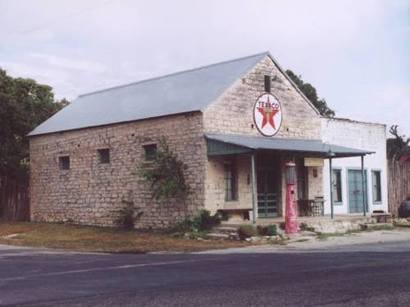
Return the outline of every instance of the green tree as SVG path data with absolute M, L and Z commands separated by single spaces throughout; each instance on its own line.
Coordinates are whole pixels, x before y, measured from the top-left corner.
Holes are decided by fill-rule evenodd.
M 150 184 L 153 198 L 160 202 L 168 201 L 172 199 L 183 200 L 186 198 L 189 193 L 189 187 L 185 180 L 185 172 L 188 166 L 174 154 L 169 147 L 165 138 L 163 137 L 160 141 L 159 147 L 155 155 L 151 161 L 147 163 L 148 162 L 141 162 L 139 174 L 144 180 Z
M 392 125 L 389 130 L 390 134 L 394 136 L 394 138 L 388 138 L 387 141 L 387 154 L 389 159 L 394 159 L 392 160 L 400 159 L 401 156 L 405 154 L 410 154 L 410 138 L 408 138 L 404 135 L 401 135 L 398 130 L 399 125 Z
M 322 98 L 323 99 L 319 99 L 317 93 L 316 88 L 312 85 L 310 83 L 306 83 L 302 80 L 301 76 L 297 76 L 294 72 L 290 70 L 286 70 L 286 73 L 298 87 L 303 93 L 313 104 L 318 110 L 322 116 L 333 117 L 335 116 L 335 112 L 328 106 L 326 100 Z
M 0 175 L 18 176 L 26 175 L 28 171 L 28 160 L 29 156 L 28 139 L 27 134 L 39 124 L 68 104 L 66 99 L 55 101 L 51 86 L 39 84 L 34 80 L 30 79 L 16 78 L 7 75 L 6 71 L 0 68 Z

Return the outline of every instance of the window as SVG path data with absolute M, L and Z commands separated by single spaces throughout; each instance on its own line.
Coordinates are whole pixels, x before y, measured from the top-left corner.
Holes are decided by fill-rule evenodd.
M 157 145 L 155 144 L 150 144 L 148 145 L 144 145 L 145 157 L 146 160 L 154 160 L 156 156 L 157 152 Z
M 341 203 L 342 201 L 342 197 L 341 174 L 341 170 L 339 169 L 333 169 L 332 172 L 332 184 L 333 202 L 336 203 Z
M 70 168 L 70 157 L 68 156 L 60 156 L 59 159 L 59 168 L 62 170 L 69 170 Z
M 264 78 L 264 86 L 265 92 L 270 93 L 271 91 L 271 77 L 269 75 L 265 75 Z
M 231 161 L 227 161 L 224 163 L 225 183 L 225 199 L 226 201 L 230 201 L 237 200 L 237 186 L 236 165 L 232 159 Z
M 297 163 L 297 195 L 299 200 L 304 200 L 308 199 L 308 168 L 303 165 L 303 161 L 299 160 Z
M 106 148 L 107 149 L 98 149 L 98 153 L 99 163 L 102 164 L 109 164 L 110 162 L 110 150 Z
M 373 202 L 380 202 L 382 201 L 381 196 L 381 172 L 379 171 L 372 171 L 372 183 L 373 187 L 372 188 L 373 198 Z

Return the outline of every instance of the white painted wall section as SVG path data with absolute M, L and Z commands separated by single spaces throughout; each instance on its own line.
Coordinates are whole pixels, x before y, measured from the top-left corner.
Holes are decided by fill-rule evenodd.
M 332 144 L 375 152 L 375 153 L 364 157 L 364 166 L 367 171 L 367 195 L 370 214 L 375 210 L 383 210 L 388 213 L 387 194 L 387 170 L 386 147 L 386 126 L 382 124 L 368 123 L 354 121 L 346 119 L 336 119 L 322 118 L 322 141 Z M 349 169 L 360 169 L 361 165 L 361 161 L 360 157 L 354 157 L 352 158 L 338 158 L 332 160 L 333 169 L 341 169 L 342 185 L 342 202 L 334 206 L 334 214 L 349 214 L 349 207 L 348 174 Z M 325 159 L 325 164 L 323 170 L 323 181 L 325 204 L 325 214 L 330 214 L 331 209 L 330 202 L 329 161 Z M 372 190 L 373 188 L 371 170 L 377 170 L 381 171 L 381 202 L 374 202 Z

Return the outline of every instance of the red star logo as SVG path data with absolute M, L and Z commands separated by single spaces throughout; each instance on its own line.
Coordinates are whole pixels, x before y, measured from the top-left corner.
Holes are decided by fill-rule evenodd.
M 268 123 L 273 127 L 271 128 L 276 129 L 275 124 L 273 119 L 275 115 L 279 112 L 279 108 L 275 107 L 273 107 L 269 100 L 269 96 L 268 95 L 268 100 L 264 105 L 263 107 L 258 107 L 257 110 L 261 113 L 263 117 L 262 124 L 262 130 L 266 124 Z

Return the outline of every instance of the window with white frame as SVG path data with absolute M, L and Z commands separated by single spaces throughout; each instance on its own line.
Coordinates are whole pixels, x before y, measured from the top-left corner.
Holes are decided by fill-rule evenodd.
M 373 170 L 372 173 L 372 186 L 373 202 L 380 202 L 382 201 L 381 192 L 381 171 L 375 170 Z
M 336 203 L 342 203 L 342 179 L 341 173 L 343 172 L 339 169 L 333 169 L 332 172 L 332 186 L 333 202 Z

